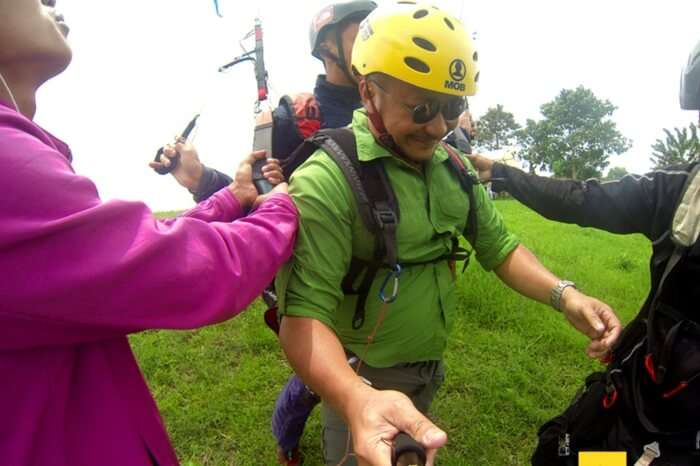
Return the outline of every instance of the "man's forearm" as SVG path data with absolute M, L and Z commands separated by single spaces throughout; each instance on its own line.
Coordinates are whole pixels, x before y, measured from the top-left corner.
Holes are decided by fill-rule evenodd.
M 360 379 L 348 364 L 346 356 L 341 344 L 334 332 L 321 322 L 312 318 L 290 317 L 284 317 L 281 322 L 280 333 L 280 339 L 282 347 L 290 363 L 299 376 L 326 402 L 332 406 L 347 420 L 347 413 L 351 412 L 353 403 L 364 396 L 369 396 L 373 390 Z
M 556 286 L 559 279 L 541 264 L 534 254 L 525 247 L 520 245 L 507 257 L 503 263 L 496 268 L 495 272 L 502 281 L 511 288 L 523 295 L 546 304 L 550 303 L 551 290 Z

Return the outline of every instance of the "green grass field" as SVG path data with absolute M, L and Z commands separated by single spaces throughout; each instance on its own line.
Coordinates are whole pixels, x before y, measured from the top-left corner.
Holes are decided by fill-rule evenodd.
M 544 305 L 536 304 L 506 289 L 493 274 L 487 274 L 475 263 L 459 278 L 460 311 L 445 358 L 448 377 L 434 404 L 433 418 L 449 435 L 449 442 L 439 455 L 438 465 L 528 465 L 538 426 L 564 409 L 587 373 L 601 366 L 584 356 L 585 340 L 566 324 L 562 316 Z M 132 344 L 184 465 L 276 465 L 274 440 L 270 432 L 270 418 L 276 396 L 291 373 L 275 337 L 262 323 L 262 304 L 256 303 L 244 314 L 224 324 L 192 332 L 148 332 L 130 337 Z M 640 236 L 619 236 L 548 221 L 511 200 L 497 201 L 509 227 L 555 274 L 576 281 L 583 291 L 609 303 L 627 323 L 640 307 L 648 289 L 649 242 Z M 318 409 L 310 422 L 302 445 L 306 455 L 306 465 L 321 465 Z

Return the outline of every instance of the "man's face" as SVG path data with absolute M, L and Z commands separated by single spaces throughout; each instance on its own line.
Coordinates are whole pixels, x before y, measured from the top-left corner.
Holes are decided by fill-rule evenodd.
M 53 11 L 54 0 L 0 0 L 0 15 L 3 19 L 0 31 L 0 65 L 7 69 L 16 63 L 28 63 L 41 70 L 42 78 L 47 79 L 56 74 L 60 73 L 68 64 L 71 58 L 71 51 L 65 39 L 68 29 L 60 16 Z
M 453 103 L 456 97 L 445 94 L 428 91 L 390 77 L 383 76 L 375 82 L 371 82 L 376 78 L 365 79 L 360 87 L 364 105 L 368 110 L 372 112 L 371 100 L 382 118 L 387 131 L 404 154 L 413 162 L 421 162 L 431 159 L 438 145 L 445 136 L 456 127 L 459 113 L 453 119 L 447 120 L 440 111 L 430 121 L 421 124 L 414 121 L 413 114 L 411 109 L 422 104 L 438 105 L 443 109 L 451 99 Z
M 348 70 L 352 70 L 352 66 L 351 62 L 352 58 L 352 53 L 355 40 L 359 30 L 359 22 L 349 22 L 345 27 L 341 35 L 342 44 L 344 53 L 344 58 L 347 71 Z

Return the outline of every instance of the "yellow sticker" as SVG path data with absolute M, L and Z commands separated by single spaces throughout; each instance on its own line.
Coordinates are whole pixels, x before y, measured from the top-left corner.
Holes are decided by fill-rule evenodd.
M 627 466 L 627 456 L 626 452 L 579 452 L 579 466 Z

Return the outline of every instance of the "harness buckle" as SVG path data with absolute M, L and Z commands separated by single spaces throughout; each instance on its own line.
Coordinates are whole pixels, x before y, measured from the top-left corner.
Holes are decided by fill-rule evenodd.
M 559 436 L 558 443 L 558 457 L 566 457 L 571 456 L 570 439 L 570 434 L 566 433 Z
M 384 230 L 386 226 L 395 226 L 398 222 L 397 218 L 396 213 L 391 210 L 375 210 L 375 218 L 377 222 L 377 226 L 382 230 Z
M 660 457 L 661 453 L 660 448 L 658 442 L 653 442 L 644 446 L 644 452 L 640 458 L 636 461 L 635 466 L 649 466 L 655 459 Z

